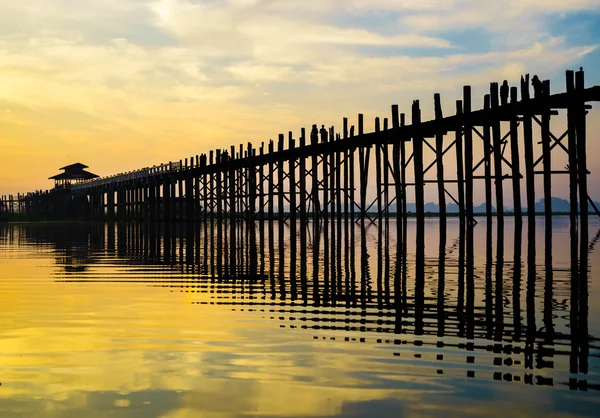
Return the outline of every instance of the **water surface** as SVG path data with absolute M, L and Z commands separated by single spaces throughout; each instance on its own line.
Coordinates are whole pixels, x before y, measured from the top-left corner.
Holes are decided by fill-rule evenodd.
M 57 223 L 0 225 L 0 417 L 254 417 L 541 416 L 595 416 L 600 406 L 600 257 L 597 246 L 600 223 L 591 219 L 587 243 L 572 237 L 567 218 L 555 217 L 548 234 L 541 218 L 531 232 L 526 222 L 520 229 L 508 218 L 501 234 L 495 222 L 489 230 L 482 221 L 473 230 L 473 244 L 470 248 L 457 220 L 450 219 L 444 235 L 437 220 L 426 220 L 424 246 L 417 245 L 414 219 L 402 230 L 407 244 L 403 249 L 394 220 L 346 229 L 342 221 L 308 228 L 306 249 L 301 248 L 298 228 L 253 225 L 175 224 Z

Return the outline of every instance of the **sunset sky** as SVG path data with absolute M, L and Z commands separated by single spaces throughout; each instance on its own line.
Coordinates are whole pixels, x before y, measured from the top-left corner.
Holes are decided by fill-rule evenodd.
M 372 129 L 374 116 L 389 117 L 390 104 L 399 103 L 401 111 L 408 111 L 413 99 L 422 99 L 423 117 L 430 118 L 434 92 L 441 92 L 446 115 L 451 113 L 465 83 L 474 86 L 476 108 L 489 82 L 507 79 L 513 86 L 526 71 L 552 80 L 554 93 L 564 91 L 564 70 L 585 67 L 587 85 L 600 84 L 600 0 L 113 0 L 26 0 L 0 3 L 0 194 L 23 192 L 53 186 L 47 179 L 65 165 L 80 160 L 101 176 L 183 158 L 213 149 L 253 141 L 256 145 L 291 129 L 294 133 L 315 123 L 341 127 L 342 117 L 365 113 L 368 131 Z M 600 168 L 598 110 L 588 115 L 589 166 L 592 199 L 600 200 L 600 182 L 593 182 Z M 566 197 L 565 183 L 556 182 L 555 195 Z

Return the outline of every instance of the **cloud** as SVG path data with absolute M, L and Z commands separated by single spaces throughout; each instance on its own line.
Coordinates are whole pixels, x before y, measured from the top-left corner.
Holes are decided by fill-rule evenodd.
M 418 33 L 442 33 L 446 31 L 462 31 L 475 28 L 481 29 L 493 35 L 493 43 L 497 46 L 506 47 L 523 45 L 549 35 L 549 18 L 556 19 L 564 14 L 585 11 L 591 11 L 597 13 L 600 9 L 600 0 L 576 0 L 567 2 L 559 0 L 450 0 L 451 8 L 430 9 L 404 15 L 400 17 L 400 24 Z
M 534 0 L 469 1 L 465 0 L 345 0 L 216 0 L 212 1 L 170 0 L 91 0 L 85 3 L 60 0 L 50 2 L 41 1 L 9 2 L 0 7 L 0 100 L 16 111 L 0 114 L 4 132 L 0 137 L 0 145 L 11 144 L 0 179 L 15 170 L 23 153 L 12 146 L 27 137 L 32 143 L 56 141 L 54 153 L 72 156 L 72 149 L 60 144 L 80 141 L 83 149 L 96 151 L 85 155 L 92 167 L 103 163 L 106 170 L 119 169 L 116 141 L 120 149 L 141 150 L 136 157 L 145 165 L 185 154 L 202 152 L 219 144 L 266 140 L 274 135 L 315 123 L 336 123 L 343 116 L 361 111 L 370 116 L 387 110 L 392 102 L 408 106 L 413 98 L 430 97 L 435 90 L 457 95 L 463 83 L 484 86 L 490 81 L 502 79 L 517 80 L 522 71 L 538 72 L 547 79 L 594 51 L 597 45 L 573 40 L 553 30 L 551 24 L 570 12 L 598 10 L 599 0 L 550 1 Z M 477 28 L 479 38 L 490 42 L 483 48 L 471 48 L 472 39 L 457 39 L 455 33 Z M 39 159 L 53 173 L 55 167 Z M 0 180 L 0 188 L 9 186 Z

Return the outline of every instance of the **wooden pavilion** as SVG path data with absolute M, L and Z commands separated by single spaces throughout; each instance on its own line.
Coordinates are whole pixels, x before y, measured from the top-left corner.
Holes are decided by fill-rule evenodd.
M 80 183 L 87 180 L 98 178 L 99 176 L 85 170 L 88 166 L 80 163 L 76 163 L 60 168 L 64 172 L 48 178 L 55 181 L 55 188 L 68 188 L 70 184 L 75 183 Z

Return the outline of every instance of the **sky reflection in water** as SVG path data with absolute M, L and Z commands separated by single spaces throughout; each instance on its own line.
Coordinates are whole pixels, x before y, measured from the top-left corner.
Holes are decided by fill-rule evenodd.
M 160 225 L 95 223 L 0 225 L 0 409 L 2 417 L 218 417 L 265 416 L 328 417 L 464 416 L 468 415 L 593 416 L 599 406 L 600 281 L 597 271 L 600 261 L 596 247 L 600 222 L 591 220 L 586 296 L 580 280 L 573 287 L 571 277 L 586 278 L 571 262 L 569 218 L 553 218 L 551 258 L 547 256 L 543 219 L 537 219 L 534 260 L 526 222 L 520 234 L 511 218 L 506 221 L 503 237 L 499 237 L 495 222 L 488 238 L 484 224 L 475 226 L 472 271 L 458 221 L 450 219 L 444 243 L 437 220 L 426 220 L 424 264 L 416 262 L 414 220 L 407 221 L 406 257 L 398 250 L 395 221 L 367 227 L 362 236 L 360 225 L 355 225 L 354 251 L 349 240 L 334 242 L 339 233 L 319 234 L 318 264 L 313 257 L 313 226 L 306 253 L 290 251 L 289 228 L 284 230 L 284 244 L 280 246 L 277 224 L 270 240 L 267 227 L 264 246 L 251 244 L 251 238 L 261 235 L 244 225 L 236 229 L 238 250 L 232 259 L 224 243 L 219 276 L 216 259 L 204 261 L 204 225 Z M 575 339 L 571 337 L 571 321 L 578 323 Z

